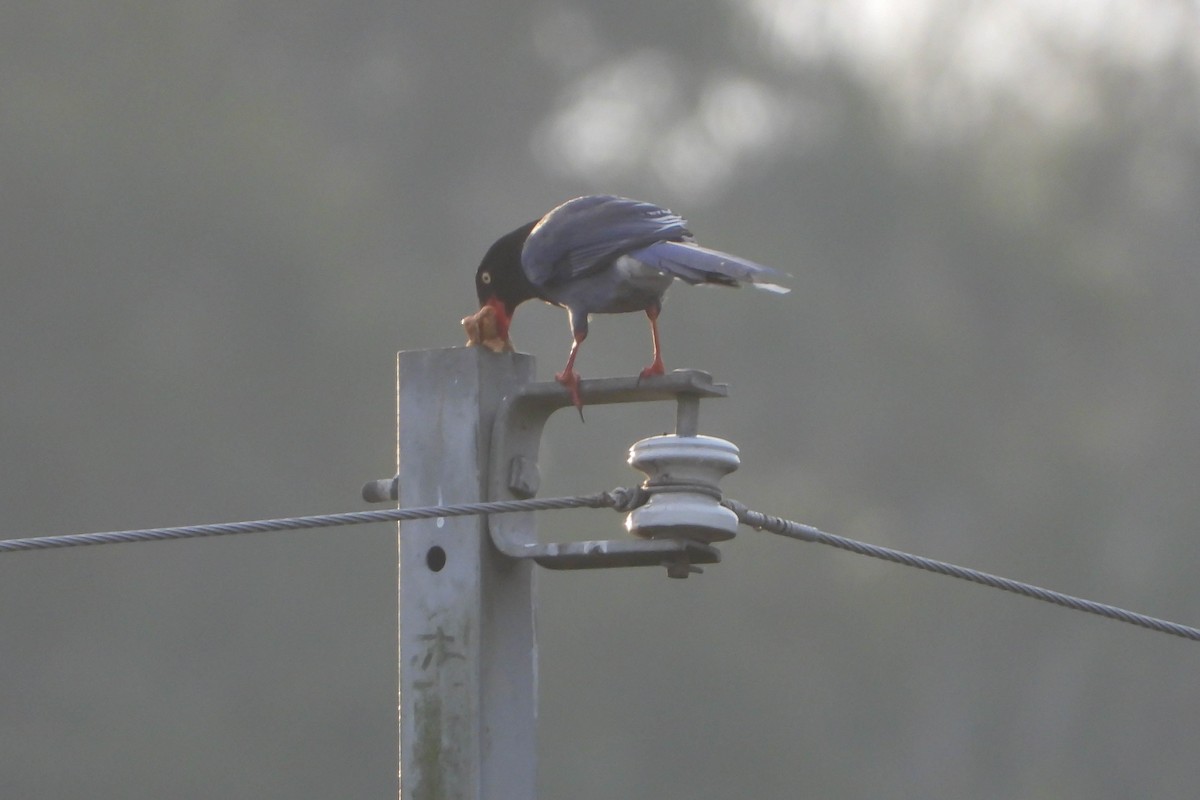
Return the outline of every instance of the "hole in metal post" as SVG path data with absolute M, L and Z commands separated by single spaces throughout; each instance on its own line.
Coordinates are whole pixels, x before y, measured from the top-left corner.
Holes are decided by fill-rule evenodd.
M 433 546 L 427 551 L 426 558 L 426 562 L 429 569 L 434 572 L 438 572 L 442 570 L 446 564 L 447 556 L 445 550 L 439 546 Z

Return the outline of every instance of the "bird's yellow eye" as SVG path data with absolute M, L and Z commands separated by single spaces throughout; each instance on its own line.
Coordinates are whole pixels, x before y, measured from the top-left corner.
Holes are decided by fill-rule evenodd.
M 483 284 L 487 285 L 491 283 L 492 279 L 490 272 L 485 271 L 480 274 L 480 279 Z

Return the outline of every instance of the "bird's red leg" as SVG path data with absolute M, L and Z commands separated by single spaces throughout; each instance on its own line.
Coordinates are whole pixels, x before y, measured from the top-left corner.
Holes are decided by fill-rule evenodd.
M 645 310 L 650 323 L 653 346 L 653 362 L 642 370 L 639 376 L 639 380 L 664 374 L 665 368 L 661 355 L 661 351 L 657 320 L 661 308 L 652 305 Z
M 580 345 L 586 337 L 586 333 L 576 332 L 569 356 L 563 371 L 555 375 L 556 381 L 566 387 L 570 394 L 573 403 L 579 412 L 581 419 L 583 419 L 583 404 L 579 389 L 580 376 L 573 367 Z

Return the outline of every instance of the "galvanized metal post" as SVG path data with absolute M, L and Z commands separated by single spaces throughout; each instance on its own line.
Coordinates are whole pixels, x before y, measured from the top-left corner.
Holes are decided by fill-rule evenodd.
M 404 522 L 399 537 L 399 646 L 400 794 L 401 800 L 533 798 L 536 792 L 536 653 L 532 561 L 504 558 L 492 545 L 481 516 Z M 496 354 L 479 347 L 400 352 L 397 361 L 398 460 L 398 502 L 403 507 L 485 500 L 489 443 L 494 412 L 505 394 L 534 377 L 534 359 L 524 354 Z

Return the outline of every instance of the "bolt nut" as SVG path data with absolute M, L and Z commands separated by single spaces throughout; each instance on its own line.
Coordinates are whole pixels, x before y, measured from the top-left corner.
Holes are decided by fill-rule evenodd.
M 509 471 L 508 488 L 517 499 L 529 499 L 536 495 L 540 487 L 540 473 L 536 462 L 523 456 L 519 455 L 512 458 L 509 465 Z

